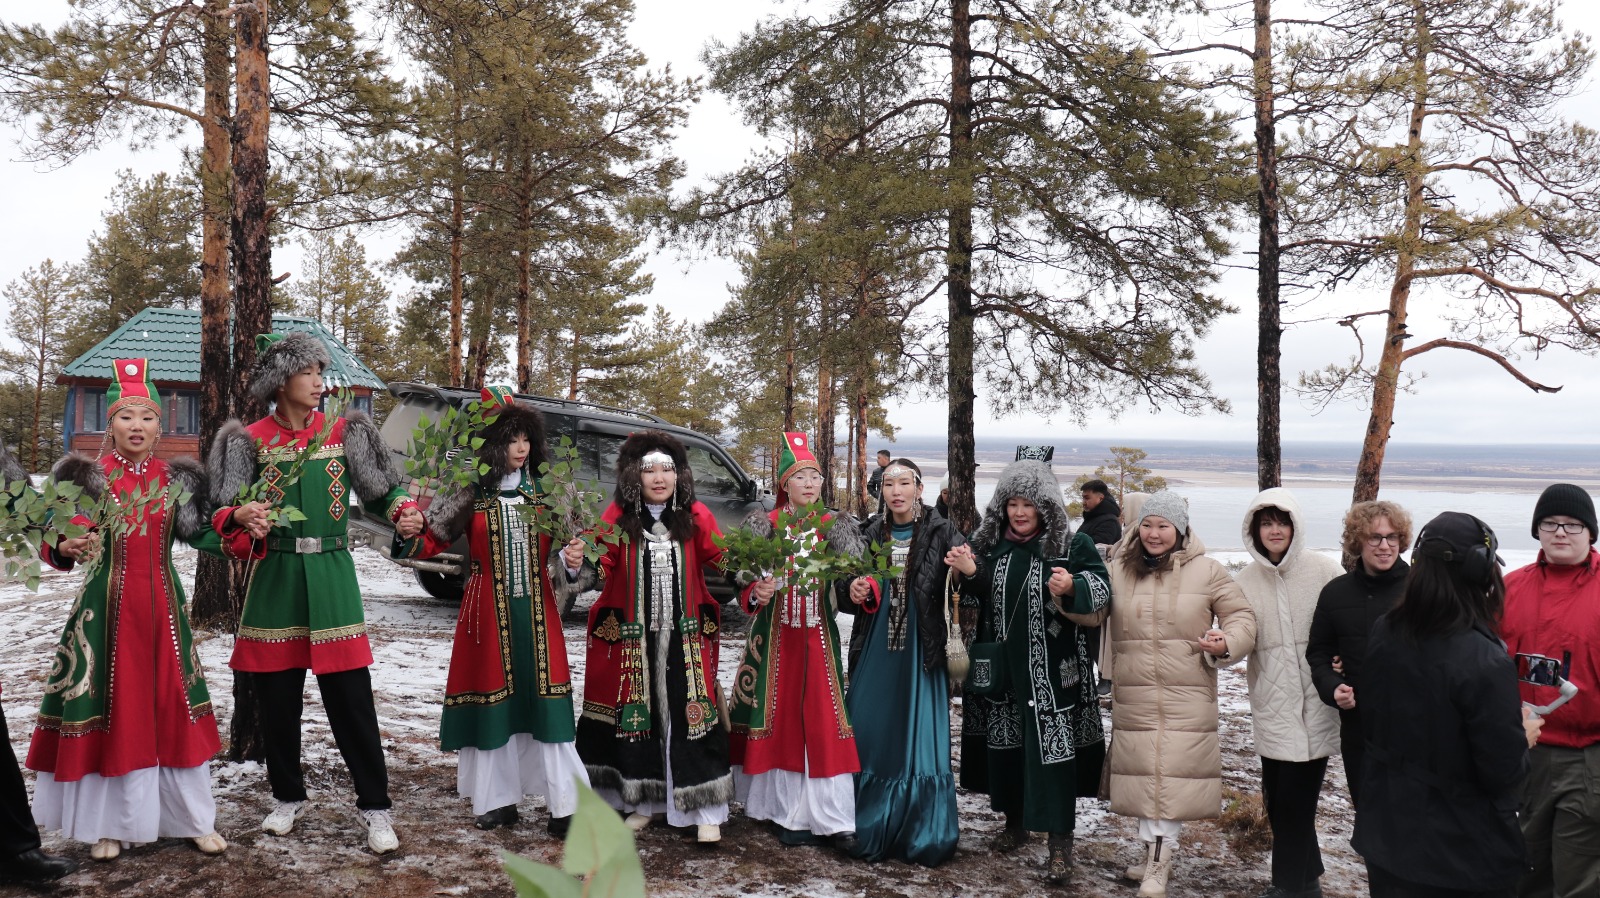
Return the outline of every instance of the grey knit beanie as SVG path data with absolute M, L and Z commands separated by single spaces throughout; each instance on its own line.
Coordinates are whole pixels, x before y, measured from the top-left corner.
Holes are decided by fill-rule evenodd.
M 1186 500 L 1171 490 L 1162 490 L 1150 496 L 1142 508 L 1140 521 L 1154 515 L 1170 521 L 1181 535 L 1188 532 L 1189 522 Z

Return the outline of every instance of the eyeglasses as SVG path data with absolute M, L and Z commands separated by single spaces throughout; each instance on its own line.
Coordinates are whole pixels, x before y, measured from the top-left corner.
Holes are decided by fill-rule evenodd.
M 1401 536 L 1397 533 L 1382 534 L 1374 533 L 1367 536 L 1365 541 L 1366 545 L 1376 548 L 1386 543 L 1399 546 L 1401 541 Z
M 1582 522 L 1559 522 L 1547 519 L 1539 522 L 1538 528 L 1541 532 L 1554 534 L 1559 531 L 1572 536 L 1587 530 L 1587 525 Z

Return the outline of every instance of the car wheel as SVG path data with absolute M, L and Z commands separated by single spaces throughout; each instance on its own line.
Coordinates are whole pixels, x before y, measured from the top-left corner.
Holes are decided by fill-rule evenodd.
M 415 576 L 420 586 L 431 596 L 441 600 L 458 603 L 463 599 L 465 583 L 464 578 L 458 575 L 449 575 L 430 571 L 414 570 Z

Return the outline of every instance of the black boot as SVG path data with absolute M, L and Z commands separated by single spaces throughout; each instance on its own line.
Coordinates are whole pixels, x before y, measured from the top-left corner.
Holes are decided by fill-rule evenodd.
M 502 826 L 508 826 L 518 822 L 519 816 L 516 805 L 509 805 L 495 809 L 478 816 L 475 822 L 476 827 L 483 830 L 492 830 Z
M 557 817 L 552 815 L 549 819 L 547 826 L 547 831 L 550 836 L 560 839 L 564 839 L 567 835 L 569 831 L 572 818 L 571 815 Z
M 1073 833 L 1050 834 L 1048 840 L 1048 851 L 1046 869 L 1046 880 L 1053 885 L 1066 885 L 1071 883 L 1073 868 L 1072 855 Z
M 845 856 L 852 857 L 856 856 L 860 848 L 860 842 L 854 832 L 838 833 L 830 837 L 830 841 L 833 848 Z
M 0 881 L 12 883 L 25 883 L 34 884 L 54 881 L 74 872 L 78 866 L 77 862 L 67 858 L 54 856 L 44 853 L 39 847 L 10 857 L 0 862 Z

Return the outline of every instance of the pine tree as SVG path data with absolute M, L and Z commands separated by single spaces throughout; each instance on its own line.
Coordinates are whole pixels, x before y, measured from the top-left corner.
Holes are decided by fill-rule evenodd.
M 1137 492 L 1152 493 L 1167 489 L 1166 479 L 1153 474 L 1152 470 L 1142 464 L 1149 454 L 1138 447 L 1108 447 L 1112 455 L 1091 474 L 1081 474 L 1075 478 L 1068 490 L 1069 496 L 1075 496 L 1081 493 L 1083 484 L 1096 479 L 1104 481 L 1120 507 L 1127 494 Z M 1081 498 L 1073 498 L 1067 503 L 1068 515 L 1076 517 L 1083 513 Z
M 732 47 L 713 47 L 708 56 L 715 87 L 734 96 L 754 124 L 770 129 L 797 103 L 815 108 L 862 98 L 873 107 L 859 127 L 839 132 L 825 161 L 857 146 L 894 147 L 915 162 L 906 177 L 942 194 L 942 235 L 921 243 L 927 264 L 939 270 L 926 287 L 946 293 L 943 326 L 924 348 L 943 368 L 949 416 L 952 515 L 963 528 L 975 525 L 973 411 L 979 371 L 999 412 L 1056 408 L 1114 412 L 1139 399 L 1190 412 L 1224 408 L 1193 361 L 1192 342 L 1227 305 L 1206 294 L 1226 245 L 1222 230 L 1245 182 L 1227 122 L 1196 92 L 1159 70 L 1126 28 L 1121 7 L 1057 3 L 1027 6 L 998 0 L 845 0 L 824 16 L 808 7 L 790 17 L 769 19 Z M 690 212 L 715 219 L 775 201 L 793 185 L 783 177 L 787 160 L 768 154 L 726 178 Z M 1158 13 L 1171 4 L 1140 4 L 1136 12 Z
M 1367 399 L 1372 407 L 1352 494 L 1356 501 L 1376 498 L 1399 391 L 1407 387 L 1417 356 L 1445 348 L 1484 356 L 1535 392 L 1555 392 L 1516 367 L 1519 354 L 1561 345 L 1590 355 L 1600 349 L 1600 283 L 1594 261 L 1600 245 L 1600 137 L 1592 129 L 1558 119 L 1555 104 L 1582 88 L 1594 56 L 1586 39 L 1563 31 L 1552 1 L 1491 0 L 1487 3 L 1356 0 L 1320 5 L 1327 18 L 1307 28 L 1288 51 L 1304 107 L 1314 111 L 1283 161 L 1283 178 L 1295 186 L 1284 247 L 1284 271 L 1346 297 L 1361 283 L 1386 289 L 1386 303 L 1349 312 L 1340 322 L 1354 331 L 1360 348 L 1352 362 L 1302 376 L 1299 389 L 1322 400 L 1344 397 Z M 1424 309 L 1444 320 L 1440 336 L 1411 332 L 1412 312 Z M 1372 317 L 1382 323 L 1376 361 L 1368 358 L 1358 327 Z
M 13 418 L 14 432 L 6 432 L 8 445 L 15 447 L 15 457 L 32 472 L 42 471 L 59 451 L 61 433 L 59 424 L 66 388 L 55 385 L 58 374 L 75 356 L 70 353 L 72 323 L 80 316 L 83 303 L 77 293 L 75 272 L 48 259 L 28 270 L 4 288 L 3 295 L 8 306 L 7 332 L 21 347 L 0 351 L 0 365 L 19 387 L 19 393 L 28 400 L 19 417 Z

